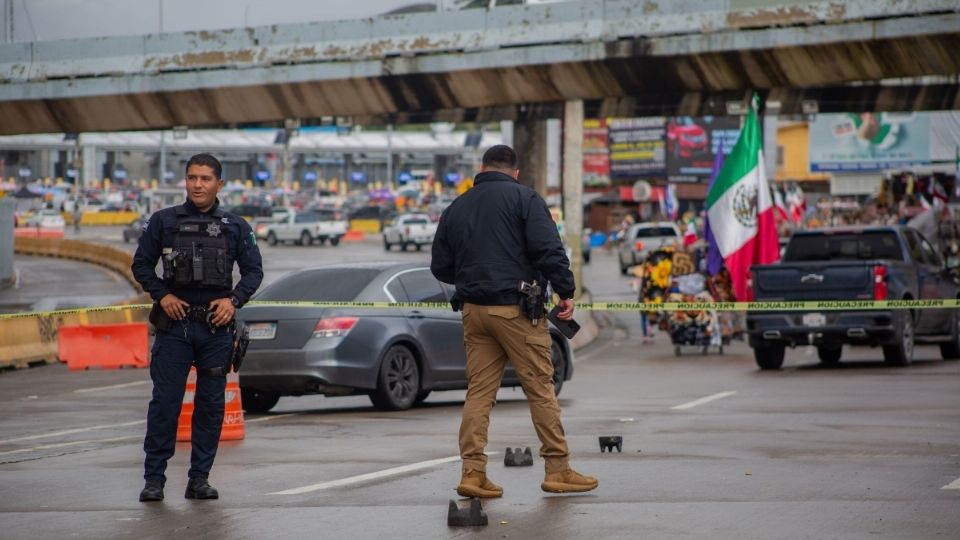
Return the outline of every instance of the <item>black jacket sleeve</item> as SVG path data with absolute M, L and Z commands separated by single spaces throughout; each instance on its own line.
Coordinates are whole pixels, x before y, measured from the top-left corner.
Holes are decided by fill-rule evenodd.
M 155 214 L 152 218 L 148 220 L 146 227 L 141 236 L 133 260 L 131 268 L 134 277 L 141 286 L 145 292 L 149 293 L 153 301 L 158 301 L 171 292 L 157 275 L 156 267 L 162 253 L 162 232 L 163 228 L 161 215 Z
M 432 256 L 430 269 L 435 278 L 444 283 L 455 284 L 455 269 L 453 252 L 448 242 L 447 223 L 447 211 L 445 210 L 441 216 L 432 246 Z
M 237 262 L 241 277 L 236 285 L 232 294 L 237 298 L 241 306 L 245 304 L 260 286 L 263 278 L 263 271 L 262 258 L 257 245 L 255 235 L 249 224 L 244 219 L 239 219 L 240 235 L 239 242 L 240 244 L 237 248 Z
M 570 264 L 558 233 L 556 225 L 552 218 L 544 200 L 534 191 L 527 201 L 525 217 L 525 237 L 529 259 L 535 268 L 545 276 L 561 299 L 572 299 L 575 292 L 575 284 L 573 275 L 569 268 Z

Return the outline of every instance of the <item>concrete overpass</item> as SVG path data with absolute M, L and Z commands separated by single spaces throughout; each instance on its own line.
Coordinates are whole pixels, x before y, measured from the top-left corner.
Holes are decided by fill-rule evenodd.
M 587 115 L 723 114 L 725 103 L 756 89 L 781 103 L 781 113 L 800 113 L 803 100 L 817 100 L 820 111 L 959 109 L 960 13 L 956 0 L 869 0 L 831 1 L 684 0 L 664 1 L 588 0 L 577 2 L 391 16 L 349 21 L 281 25 L 206 32 L 188 32 L 0 45 L 0 133 L 108 131 L 193 126 L 236 126 L 277 123 L 289 117 L 319 122 L 322 117 L 348 116 L 358 123 L 394 123 L 435 120 L 458 121 L 560 117 L 564 100 L 586 100 Z

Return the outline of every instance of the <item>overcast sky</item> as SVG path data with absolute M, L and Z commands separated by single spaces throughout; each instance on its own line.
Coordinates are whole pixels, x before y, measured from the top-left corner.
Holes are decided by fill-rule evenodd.
M 133 35 L 179 31 L 206 30 L 275 24 L 364 18 L 383 14 L 412 4 L 435 3 L 435 0 L 14 0 L 14 39 L 19 42 L 39 41 L 100 36 Z

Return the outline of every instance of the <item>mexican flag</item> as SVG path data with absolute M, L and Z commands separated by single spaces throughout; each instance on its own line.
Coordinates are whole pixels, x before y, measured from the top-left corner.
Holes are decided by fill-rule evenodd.
M 726 158 L 707 196 L 706 204 L 708 217 L 719 251 L 730 274 L 737 300 L 742 301 L 749 299 L 746 283 L 750 265 L 771 263 L 779 260 L 779 246 L 771 194 L 765 174 L 760 129 L 756 109 L 756 96 L 753 102 L 740 135 L 732 151 Z

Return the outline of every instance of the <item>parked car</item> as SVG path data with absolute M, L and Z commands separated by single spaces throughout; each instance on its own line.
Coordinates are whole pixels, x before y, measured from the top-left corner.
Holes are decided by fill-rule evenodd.
M 61 229 L 65 228 L 65 220 L 59 211 L 51 209 L 43 209 L 28 217 L 24 222 L 25 226 L 30 227 L 37 227 L 47 229 Z
M 781 263 L 752 266 L 751 273 L 753 300 L 764 301 L 958 299 L 958 284 L 935 249 L 920 233 L 909 227 L 880 227 L 827 229 L 794 232 Z M 885 362 L 892 365 L 907 365 L 913 360 L 915 342 L 937 342 L 944 359 L 960 359 L 960 309 L 923 309 L 914 311 L 895 310 L 804 312 L 748 312 L 747 328 L 757 364 L 763 369 L 777 369 L 782 366 L 786 346 L 815 345 L 822 364 L 836 364 L 840 361 L 843 344 L 881 346 Z
M 254 218 L 271 217 L 273 211 L 272 206 L 255 204 L 241 204 L 227 209 L 231 213 L 240 216 L 249 221 Z
M 312 245 L 315 241 L 322 245 L 329 240 L 330 244 L 336 246 L 349 229 L 346 221 L 336 219 L 336 214 L 332 212 L 317 211 L 300 213 L 288 212 L 285 217 L 276 222 L 267 224 L 265 230 L 265 237 L 268 243 L 272 246 L 282 242 L 290 242 L 300 245 Z
M 123 241 L 126 243 L 133 242 L 138 242 L 143 232 L 144 218 L 138 218 L 126 225 L 122 232 Z
M 626 275 L 631 267 L 640 263 L 645 259 L 648 252 L 663 247 L 671 246 L 682 237 L 680 231 L 674 222 L 665 221 L 663 222 L 638 223 L 629 227 L 621 241 L 618 252 L 619 265 L 621 274 Z
M 398 245 L 403 252 L 413 245 L 419 252 L 424 246 L 432 243 L 437 230 L 437 223 L 432 222 L 427 214 L 403 214 L 394 219 L 392 223 L 384 228 L 382 236 L 385 250 L 389 251 L 393 245 Z
M 667 140 L 668 152 L 675 158 L 681 157 L 688 158 L 707 152 L 708 148 L 708 139 L 706 131 L 703 127 L 697 124 L 690 117 L 681 117 L 678 121 L 669 123 L 667 127 Z
M 239 311 L 238 317 L 249 325 L 251 340 L 240 376 L 243 406 L 250 412 L 266 412 L 274 406 L 280 397 L 313 394 L 332 396 L 368 394 L 375 407 L 384 410 L 404 410 L 423 400 L 434 390 L 464 389 L 467 385 L 461 314 L 448 309 L 399 309 L 280 307 L 251 304 Z M 448 302 L 454 289 L 438 282 L 423 264 L 376 263 L 335 265 L 302 270 L 280 278 L 257 294 L 253 300 L 265 301 Z M 572 351 L 567 340 L 551 326 L 554 383 L 557 393 L 573 374 Z M 512 366 L 507 366 L 502 386 L 519 386 L 519 380 Z

